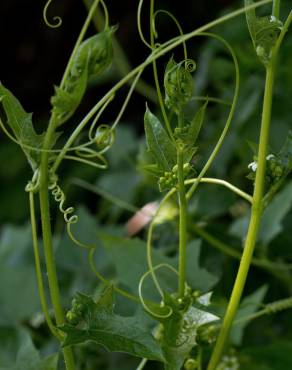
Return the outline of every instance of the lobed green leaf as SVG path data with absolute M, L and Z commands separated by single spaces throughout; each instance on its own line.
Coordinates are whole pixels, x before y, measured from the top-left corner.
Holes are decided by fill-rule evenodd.
M 143 326 L 133 317 L 123 317 L 115 314 L 113 309 L 114 305 L 113 296 L 113 287 L 107 287 L 96 303 L 90 296 L 78 293 L 73 301 L 72 308 L 67 315 L 71 324 L 66 324 L 59 328 L 67 334 L 63 345 L 66 346 L 83 343 L 89 340 L 93 341 L 103 346 L 110 351 L 124 352 L 139 357 L 162 361 L 164 360 L 163 355 L 158 342 L 154 338 L 147 328 Z
M 32 122 L 32 113 L 26 113 L 22 106 L 16 97 L 6 88 L 0 82 L 0 99 L 7 118 L 7 123 L 13 132 L 16 138 L 19 142 L 33 170 L 36 170 L 40 162 L 40 152 L 37 150 L 42 148 L 44 140 L 44 133 L 39 135 L 35 131 Z

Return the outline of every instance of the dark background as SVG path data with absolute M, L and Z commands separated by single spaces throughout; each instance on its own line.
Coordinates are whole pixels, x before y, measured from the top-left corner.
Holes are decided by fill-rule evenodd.
M 50 108 L 49 99 L 53 91 L 53 84 L 57 84 L 60 79 L 76 38 L 86 16 L 86 10 L 82 1 L 63 0 L 59 1 L 53 1 L 49 7 L 48 18 L 58 15 L 63 19 L 62 27 L 55 29 L 48 28 L 43 20 L 42 13 L 45 2 L 29 0 L 1 0 L 0 5 L 0 25 L 1 43 L 0 80 L 13 91 L 28 111 L 33 111 L 38 118 L 47 117 Z M 143 60 L 148 52 L 139 38 L 137 31 L 135 7 L 133 6 L 134 0 L 116 1 L 107 1 L 110 14 L 111 25 L 118 24 L 119 28 L 116 35 L 133 65 L 135 65 Z M 175 14 L 178 20 L 183 21 L 185 33 L 216 18 L 217 14 L 221 12 L 228 7 L 239 2 L 228 0 L 214 1 L 210 0 L 201 2 L 193 1 L 176 2 L 172 1 L 160 1 L 156 4 L 162 9 L 167 9 Z M 175 29 L 168 20 L 162 19 L 162 30 L 161 37 L 170 37 L 168 30 Z M 145 22 L 144 27 L 147 36 L 148 23 Z M 144 9 L 147 14 L 148 5 L 146 0 Z

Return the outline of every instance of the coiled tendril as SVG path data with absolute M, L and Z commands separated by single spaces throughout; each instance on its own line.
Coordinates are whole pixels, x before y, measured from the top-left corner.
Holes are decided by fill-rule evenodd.
M 67 224 L 72 224 L 77 222 L 78 220 L 78 216 L 76 215 L 72 215 L 72 213 L 74 213 L 75 208 L 71 206 L 69 207 L 64 207 L 64 204 L 66 200 L 66 196 L 61 188 L 57 183 L 57 178 L 55 178 L 53 182 L 49 185 L 49 188 L 55 200 L 59 205 L 59 209 L 63 216 L 66 223 Z
M 57 28 L 61 26 L 62 22 L 62 18 L 59 16 L 55 16 L 52 18 L 55 23 L 54 24 L 49 21 L 47 16 L 47 12 L 50 5 L 53 0 L 48 0 L 43 10 L 43 18 L 46 25 L 51 28 Z
M 184 66 L 187 71 L 191 73 L 191 72 L 195 71 L 196 67 L 196 63 L 193 59 L 189 59 L 189 58 L 184 60 Z

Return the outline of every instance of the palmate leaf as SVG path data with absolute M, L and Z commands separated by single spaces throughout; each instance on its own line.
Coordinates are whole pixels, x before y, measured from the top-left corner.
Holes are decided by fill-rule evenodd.
M 40 152 L 37 150 L 42 147 L 44 140 L 44 133 L 39 135 L 35 132 L 32 122 L 32 114 L 25 111 L 20 103 L 14 95 L 0 83 L 0 99 L 7 118 L 7 123 L 13 132 L 15 136 L 19 142 L 33 170 L 34 170 L 38 167 L 40 160 Z M 29 147 L 36 148 L 34 149 L 27 148 Z
M 107 256 L 114 265 L 116 272 L 116 278 L 117 282 L 131 289 L 132 293 L 137 294 L 139 281 L 141 277 L 148 269 L 146 258 L 146 242 L 136 237 L 131 239 L 107 234 L 99 232 L 98 235 L 102 247 L 105 251 Z M 200 266 L 201 241 L 197 239 L 189 242 L 187 249 L 187 261 L 186 272 L 188 284 L 194 289 L 202 291 L 207 291 L 215 286 L 218 281 L 218 277 L 212 274 L 206 269 Z M 164 290 L 173 291 L 177 288 L 177 276 L 164 269 L 160 269 L 157 273 L 160 283 Z M 167 264 L 177 268 L 178 264 L 178 258 L 165 256 L 159 249 L 154 248 L 152 252 L 153 265 L 163 264 Z M 156 290 L 154 284 L 145 284 L 143 291 L 147 299 L 155 299 L 156 295 Z
M 268 64 L 270 59 L 271 48 L 275 45 L 282 26 L 282 22 L 278 20 L 273 16 L 257 17 L 255 9 L 251 9 L 246 12 L 246 17 L 249 30 L 252 40 L 255 49 L 259 58 L 264 64 Z M 245 6 L 253 5 L 253 0 L 245 0 Z
M 116 28 L 108 28 L 102 32 L 83 41 L 79 47 L 73 59 L 69 73 L 62 89 L 55 87 L 55 94 L 51 99 L 51 103 L 53 107 L 53 111 L 57 118 L 59 125 L 65 122 L 73 115 L 80 103 L 85 93 L 89 79 L 97 76 L 104 72 L 109 66 L 111 64 L 113 52 L 111 40 L 111 36 L 115 29 Z
M 158 343 L 147 329 L 140 324 L 134 317 L 123 317 L 115 314 L 113 310 L 114 305 L 113 298 L 113 287 L 107 287 L 96 303 L 90 296 L 79 293 L 76 296 L 71 310 L 67 316 L 71 318 L 71 324 L 66 324 L 59 328 L 67 334 L 63 345 L 67 346 L 75 344 L 83 343 L 89 340 L 93 341 L 103 346 L 110 351 L 124 352 L 139 357 L 162 361 L 164 360 L 162 352 Z
M 148 149 L 154 158 L 159 168 L 163 171 L 170 171 L 176 163 L 176 150 L 175 146 L 172 142 L 162 125 L 158 118 L 147 108 L 145 113 L 144 120 L 144 124 L 145 128 L 146 138 Z

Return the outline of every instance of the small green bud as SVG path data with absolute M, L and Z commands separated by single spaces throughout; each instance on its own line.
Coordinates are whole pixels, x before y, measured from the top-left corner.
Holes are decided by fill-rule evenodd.
M 211 325 L 205 328 L 202 328 L 201 332 L 200 330 L 198 341 L 201 343 L 206 343 L 211 344 L 215 342 L 217 337 L 218 329 L 215 325 Z
M 264 47 L 260 46 L 258 46 L 256 47 L 256 51 L 257 55 L 261 58 L 264 57 L 266 53 Z
M 199 290 L 194 290 L 192 293 L 192 297 L 196 299 L 202 294 Z
M 172 169 L 173 174 L 174 173 L 177 173 L 178 169 L 178 165 L 175 165 Z
M 97 128 L 95 136 L 95 142 L 98 148 L 98 150 L 102 150 L 111 145 L 114 139 L 114 134 L 112 128 L 107 125 L 101 125 Z
M 74 325 L 78 323 L 79 320 L 78 315 L 70 310 L 66 313 L 66 318 L 68 322 Z

